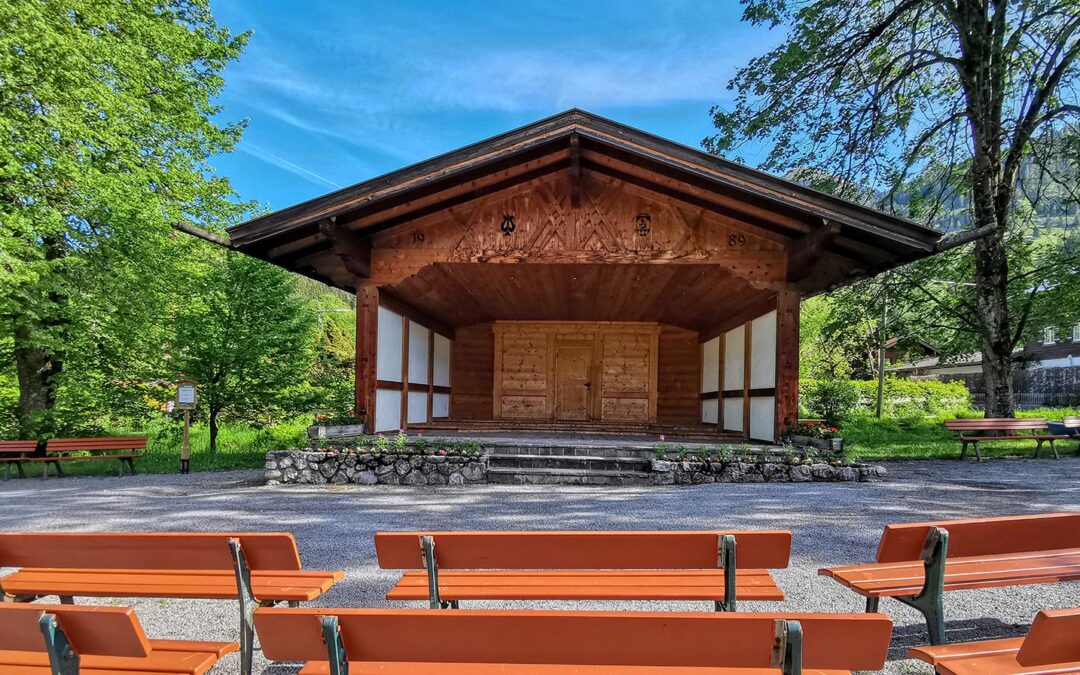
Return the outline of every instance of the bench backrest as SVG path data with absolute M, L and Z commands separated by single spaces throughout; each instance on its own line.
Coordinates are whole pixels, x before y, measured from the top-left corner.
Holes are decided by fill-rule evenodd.
M 951 558 L 1073 548 L 1080 548 L 1080 513 L 1054 513 L 920 523 L 888 525 L 884 530 L 877 554 L 877 561 L 883 563 L 919 560 L 926 537 L 931 527 L 943 527 L 949 534 L 947 557 Z
M 103 607 L 2 603 L 0 607 L 0 651 L 46 652 L 45 641 L 39 625 L 40 617 L 45 613 L 54 615 L 77 654 L 86 655 L 145 658 L 150 654 L 151 647 L 132 609 L 119 607 Z
M 290 533 L 27 533 L 2 532 L 0 536 L 0 567 L 72 568 L 87 569 L 159 569 L 232 570 L 233 563 L 228 544 L 229 538 L 239 538 L 251 570 L 300 570 L 301 566 L 295 540 Z
M 1048 428 L 1045 419 L 1039 418 L 975 418 L 971 419 L 951 419 L 945 421 L 945 427 L 950 430 L 957 431 L 986 431 L 997 430 L 1008 431 L 1031 430 L 1043 430 Z
M 1031 667 L 1080 662 L 1080 609 L 1042 610 L 1036 617 L 1017 655 L 1017 662 L 1026 667 Z
M 21 454 L 26 453 L 31 453 L 35 451 L 37 447 L 37 440 L 5 440 L 0 442 L 0 454 L 11 453 Z
M 434 538 L 439 569 L 716 569 L 719 536 L 732 533 L 736 539 L 736 567 L 741 568 L 787 568 L 790 556 L 791 533 L 786 531 L 758 531 L 730 532 L 708 531 L 631 532 L 617 531 L 528 531 L 518 532 L 381 532 L 374 535 L 379 566 L 384 569 L 425 569 L 419 538 L 426 535 Z
M 135 450 L 145 450 L 147 443 L 146 437 L 101 437 L 97 438 L 54 438 L 47 441 L 46 453 L 54 453 L 84 451 Z
M 798 620 L 803 628 L 803 663 L 805 668 L 876 671 L 883 667 L 891 634 L 891 621 L 882 614 L 763 614 L 529 611 L 454 611 L 343 609 L 306 608 L 302 609 L 268 608 L 256 610 L 255 623 L 266 658 L 275 661 L 327 661 L 319 617 L 336 614 L 347 655 L 352 662 L 366 661 L 463 663 L 558 664 L 769 668 L 771 663 L 777 619 Z

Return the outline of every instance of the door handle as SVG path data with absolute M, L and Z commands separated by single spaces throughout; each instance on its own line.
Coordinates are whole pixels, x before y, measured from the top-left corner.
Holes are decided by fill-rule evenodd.
M 584 388 L 588 389 L 587 390 L 591 389 L 591 382 L 587 381 L 584 384 Z

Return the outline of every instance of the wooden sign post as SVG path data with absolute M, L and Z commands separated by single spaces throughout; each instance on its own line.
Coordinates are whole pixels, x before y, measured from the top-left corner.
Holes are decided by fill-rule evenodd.
M 177 391 L 175 408 L 184 410 L 184 423 L 181 453 L 181 462 L 180 473 L 185 474 L 189 473 L 190 445 L 190 411 L 195 408 L 197 397 L 197 388 L 194 382 L 183 380 L 177 383 Z

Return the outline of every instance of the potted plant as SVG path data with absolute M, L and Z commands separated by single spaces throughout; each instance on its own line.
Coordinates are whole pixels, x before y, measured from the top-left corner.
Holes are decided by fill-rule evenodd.
M 798 446 L 819 448 L 839 452 L 843 450 L 843 439 L 838 436 L 839 428 L 832 426 L 828 426 L 824 421 L 808 420 L 799 422 L 789 436 L 790 442 Z
M 362 436 L 365 432 L 363 422 L 350 411 L 343 413 L 322 413 L 316 415 L 315 424 L 308 427 L 308 434 L 310 438 L 337 438 Z

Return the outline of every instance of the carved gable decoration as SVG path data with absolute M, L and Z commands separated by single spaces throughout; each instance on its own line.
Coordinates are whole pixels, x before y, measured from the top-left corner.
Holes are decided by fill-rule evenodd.
M 736 251 L 783 251 L 781 244 L 755 235 L 732 222 L 724 223 L 718 216 L 610 178 L 589 176 L 585 179 L 580 209 L 570 207 L 569 177 L 560 175 L 474 200 L 374 237 L 375 249 L 413 249 L 437 252 L 439 261 L 492 262 L 505 258 L 554 262 L 563 259 L 585 262 L 650 262 L 662 260 L 708 262 Z

